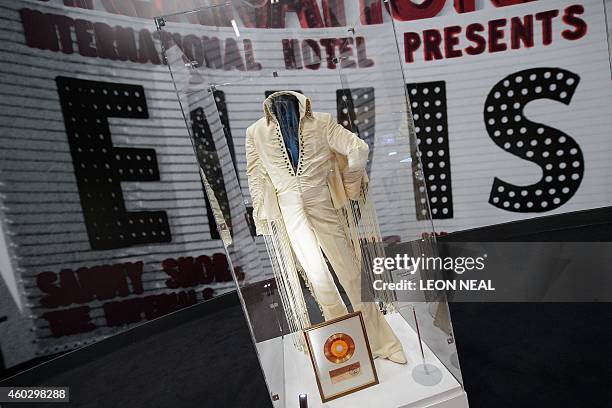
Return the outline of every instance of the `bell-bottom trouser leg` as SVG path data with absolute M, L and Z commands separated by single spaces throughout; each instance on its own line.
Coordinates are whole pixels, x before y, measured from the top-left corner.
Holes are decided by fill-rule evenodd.
M 298 194 L 279 198 L 284 221 L 293 250 L 298 260 L 304 269 L 315 298 L 321 307 L 325 319 L 329 320 L 343 315 L 348 312 L 325 261 L 323 253 L 327 256 L 355 311 L 362 312 L 373 355 L 385 358 L 403 348 L 375 303 L 371 302 L 361 302 L 361 274 L 338 221 L 337 214 L 330 200 L 324 195 L 317 200 L 316 206 L 308 205 L 306 210 Z

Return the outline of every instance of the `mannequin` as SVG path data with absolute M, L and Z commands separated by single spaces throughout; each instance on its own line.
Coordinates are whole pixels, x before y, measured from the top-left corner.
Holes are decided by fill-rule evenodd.
M 249 188 L 253 201 L 253 214 L 258 235 L 263 235 L 277 265 L 276 273 L 280 288 L 284 287 L 283 305 L 290 321 L 300 330 L 309 323 L 295 270 L 303 270 L 303 275 L 321 309 L 325 319 L 329 320 L 348 313 L 325 261 L 326 256 L 355 309 L 362 312 L 373 354 L 404 365 L 406 361 L 401 344 L 374 302 L 361 302 L 361 268 L 368 263 L 361 259 L 363 237 L 350 237 L 349 226 L 343 219 L 349 218 L 358 223 L 366 222 L 366 211 L 364 187 L 368 184 L 365 169 L 369 150 L 366 143 L 334 121 L 328 113 L 312 112 L 310 100 L 301 94 L 289 91 L 280 91 L 269 96 L 264 103 L 264 116 L 247 129 L 246 150 Z M 360 196 L 364 205 L 360 211 L 361 217 L 347 217 L 347 211 Z M 371 200 L 366 203 L 371 207 Z

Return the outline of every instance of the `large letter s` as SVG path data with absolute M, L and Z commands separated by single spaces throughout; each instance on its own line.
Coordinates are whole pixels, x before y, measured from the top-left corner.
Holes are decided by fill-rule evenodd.
M 576 193 L 582 180 L 584 171 L 584 161 L 582 151 L 574 139 L 561 131 L 545 125 L 529 121 L 524 115 L 524 108 L 529 102 L 540 99 L 551 99 L 569 105 L 580 80 L 579 76 L 569 71 L 557 68 L 537 68 L 518 72 L 507 77 L 496 84 L 487 97 L 484 113 L 485 122 L 488 134 L 497 145 L 513 155 L 537 164 L 543 171 L 542 179 L 535 184 L 526 186 L 516 186 L 495 177 L 490 195 L 489 203 L 497 207 L 508 211 L 525 213 L 550 211 L 563 205 Z

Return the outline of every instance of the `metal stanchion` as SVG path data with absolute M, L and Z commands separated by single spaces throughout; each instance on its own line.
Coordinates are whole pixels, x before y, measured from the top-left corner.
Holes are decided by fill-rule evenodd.
M 307 395 L 308 394 L 300 394 L 299 397 L 299 408 L 308 408 Z

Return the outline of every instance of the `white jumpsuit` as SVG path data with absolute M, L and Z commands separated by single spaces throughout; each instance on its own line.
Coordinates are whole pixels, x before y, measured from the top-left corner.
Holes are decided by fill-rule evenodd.
M 334 153 L 346 156 L 349 161 L 345 179 L 353 179 L 364 171 L 368 155 L 368 147 L 366 143 L 334 121 L 330 114 L 312 112 L 310 100 L 302 95 L 288 91 L 282 91 L 271 95 L 264 101 L 264 111 L 266 115 L 247 129 L 246 151 L 247 157 L 247 173 L 254 209 L 253 214 L 258 234 L 269 234 L 266 222 L 272 218 L 281 218 L 284 223 L 291 246 L 308 279 L 315 298 L 321 307 L 325 319 L 329 320 L 344 315 L 347 311 L 325 261 L 324 254 L 331 264 L 355 311 L 362 311 L 372 350 L 375 355 L 385 358 L 398 351 L 402 351 L 402 346 L 375 303 L 361 301 L 361 273 L 340 223 L 332 200 L 328 183 Z M 290 93 L 298 99 L 300 110 L 299 159 L 296 170 L 291 165 L 279 125 L 270 108 L 270 99 L 281 93 Z M 356 177 L 359 184 L 362 177 Z

